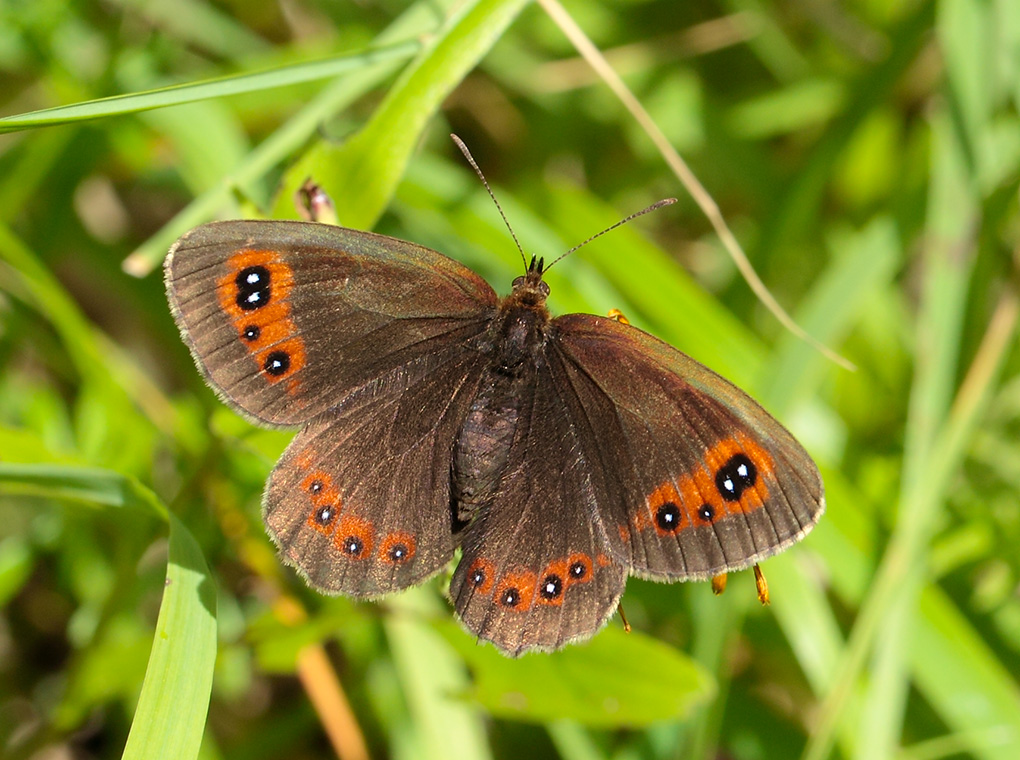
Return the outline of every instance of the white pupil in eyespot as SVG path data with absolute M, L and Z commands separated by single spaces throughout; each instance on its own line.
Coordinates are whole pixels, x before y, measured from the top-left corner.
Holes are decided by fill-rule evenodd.
M 260 277 L 258 273 L 253 272 L 248 274 L 247 278 L 247 282 L 252 285 L 259 283 Z
M 737 471 L 738 475 L 742 478 L 748 478 L 748 469 L 746 464 L 739 464 Z
M 250 303 L 258 302 L 261 298 L 261 293 L 257 291 L 250 294 L 246 300 Z
M 724 488 L 728 491 L 731 492 L 735 491 L 733 481 L 727 477 L 723 484 Z

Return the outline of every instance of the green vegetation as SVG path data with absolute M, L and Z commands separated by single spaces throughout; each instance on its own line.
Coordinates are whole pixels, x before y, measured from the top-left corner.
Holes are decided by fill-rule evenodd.
M 1020 4 L 1006 0 L 688 0 L 573 0 L 564 7 L 619 73 L 712 197 L 767 287 L 809 334 L 857 365 L 851 373 L 784 329 L 739 275 L 714 229 L 643 127 L 545 12 L 553 3 L 516 0 L 244 3 L 9 0 L 0 7 L 0 236 L 0 756 L 14 758 L 364 758 L 644 758 L 1010 760 L 1020 757 L 1020 359 L 1016 346 L 1020 165 Z M 615 621 L 589 644 L 512 661 L 472 642 L 441 597 L 447 577 L 377 603 L 318 597 L 277 561 L 258 514 L 263 481 L 291 434 L 255 428 L 222 406 L 197 373 L 167 311 L 159 265 L 170 243 L 190 227 L 217 217 L 295 216 L 292 192 L 311 175 L 334 197 L 342 224 L 408 238 L 461 259 L 506 293 L 521 259 L 482 187 L 446 135 L 454 130 L 470 145 L 527 251 L 549 258 L 661 196 L 681 201 L 605 236 L 559 264 L 548 276 L 554 312 L 622 313 L 751 391 L 799 436 L 822 467 L 829 511 L 807 540 L 764 565 L 773 605 L 759 607 L 750 572 L 734 576 L 720 598 L 705 584 L 662 585 L 631 579 L 624 599 L 632 634 Z

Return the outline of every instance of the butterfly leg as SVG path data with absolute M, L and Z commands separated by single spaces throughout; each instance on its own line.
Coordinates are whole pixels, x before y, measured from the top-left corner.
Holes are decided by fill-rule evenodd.
M 720 595 L 725 591 L 727 584 L 728 574 L 724 572 L 718 575 L 712 577 L 711 582 L 712 590 L 715 595 Z
M 754 571 L 758 601 L 764 606 L 768 606 L 770 602 L 768 584 L 757 562 L 754 566 Z
M 618 309 L 613 308 L 609 310 L 608 317 L 620 323 L 625 325 L 629 325 L 631 323 L 629 321 L 623 313 L 623 312 Z

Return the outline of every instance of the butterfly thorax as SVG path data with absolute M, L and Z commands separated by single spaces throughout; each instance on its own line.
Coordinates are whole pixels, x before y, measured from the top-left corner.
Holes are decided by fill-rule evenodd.
M 491 367 L 495 372 L 515 376 L 521 373 L 527 365 L 533 365 L 545 343 L 550 316 L 545 304 L 550 288 L 542 279 L 542 261 L 533 259 L 527 274 L 514 280 L 512 292 L 500 302 L 497 314 L 488 332 L 487 349 L 491 357 Z

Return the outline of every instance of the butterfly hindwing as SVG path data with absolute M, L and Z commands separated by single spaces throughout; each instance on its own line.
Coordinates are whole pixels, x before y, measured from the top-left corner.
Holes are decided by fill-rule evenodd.
M 823 486 L 815 464 L 795 439 L 749 396 L 699 363 L 644 332 L 608 318 L 573 313 L 552 321 L 553 339 L 562 359 L 558 367 L 573 389 L 570 414 L 578 423 L 588 453 L 603 463 L 596 471 L 597 515 L 612 556 L 636 573 L 668 580 L 699 579 L 750 566 L 797 541 L 817 522 L 824 508 Z
M 425 247 L 380 235 L 310 222 L 234 221 L 208 224 L 191 231 L 176 242 L 165 262 L 165 277 L 172 310 L 199 367 L 216 390 L 231 406 L 264 423 L 290 425 L 310 420 L 368 383 L 381 381 L 414 359 L 463 341 L 482 330 L 496 309 L 496 296 L 487 283 L 462 265 Z
M 483 365 L 478 355 L 461 347 L 451 347 L 404 368 L 400 381 L 360 392 L 308 424 L 295 438 L 269 478 L 263 505 L 265 522 L 286 561 L 298 568 L 313 586 L 326 593 L 359 596 L 376 596 L 416 584 L 443 568 L 451 559 L 456 543 L 449 465 L 455 440 L 476 389 Z
M 588 638 L 602 627 L 614 610 L 625 583 L 626 569 L 611 558 L 592 515 L 591 462 L 582 454 L 574 425 L 552 375 L 540 371 L 521 384 L 517 425 L 500 483 L 465 531 L 462 557 L 451 581 L 450 594 L 464 625 L 480 639 L 491 641 L 503 651 L 515 656 L 525 651 L 558 649 L 570 641 Z

